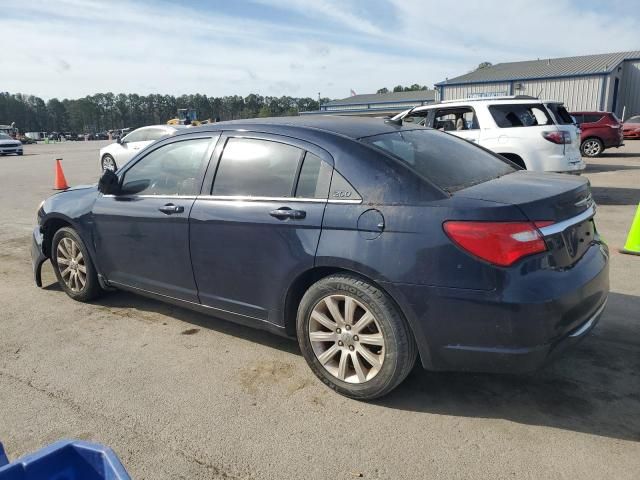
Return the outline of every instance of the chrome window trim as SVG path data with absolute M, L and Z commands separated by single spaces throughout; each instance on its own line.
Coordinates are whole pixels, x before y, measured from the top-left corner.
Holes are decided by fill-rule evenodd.
M 188 196 L 178 195 L 120 195 L 108 194 L 102 196 L 105 198 L 113 198 L 115 197 L 131 199 L 134 198 L 162 198 L 175 199 L 194 200 L 198 197 L 193 195 Z
M 593 205 L 580 214 L 568 219 L 539 229 L 543 236 L 548 236 L 560 233 L 572 226 L 587 220 L 595 215 L 595 208 Z
M 363 200 L 335 199 L 328 199 L 297 197 L 273 197 L 251 196 L 223 196 L 203 195 L 193 196 L 171 195 L 120 195 L 108 194 L 102 196 L 105 198 L 115 198 L 115 197 L 132 199 L 133 198 L 154 198 L 171 199 L 194 200 L 229 201 L 262 202 L 292 202 L 346 204 L 361 204 Z

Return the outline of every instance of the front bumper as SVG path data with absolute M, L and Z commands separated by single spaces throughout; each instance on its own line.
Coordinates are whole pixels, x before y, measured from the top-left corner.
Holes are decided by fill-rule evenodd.
M 43 236 L 40 230 L 40 226 L 34 228 L 32 237 L 31 250 L 32 265 L 35 283 L 38 287 L 42 287 L 41 272 L 42 266 L 48 259 L 43 252 L 42 246 L 43 242 Z
M 23 153 L 23 147 L 24 146 L 21 145 L 17 146 L 0 146 L 0 154 L 16 154 Z
M 598 322 L 604 309 L 609 289 L 608 250 L 604 244 L 594 244 L 574 266 L 563 270 L 540 268 L 540 259 L 532 258 L 510 269 L 503 279 L 501 288 L 489 291 L 410 285 L 399 287 L 400 303 L 412 325 L 424 367 L 428 369 L 504 373 L 522 373 L 536 370 L 569 346 L 578 342 L 588 334 Z

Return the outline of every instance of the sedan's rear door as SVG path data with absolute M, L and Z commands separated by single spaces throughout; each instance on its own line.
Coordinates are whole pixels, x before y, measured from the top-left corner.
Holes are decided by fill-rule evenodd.
M 210 195 L 198 197 L 192 209 L 190 220 L 190 245 L 194 274 L 201 304 L 220 310 L 282 326 L 282 316 L 279 309 L 290 284 L 300 274 L 313 266 L 331 179 L 332 159 L 324 150 L 286 137 L 243 133 L 223 135 L 214 154 L 218 161 L 216 169 L 213 159 L 207 177 L 215 176 Z

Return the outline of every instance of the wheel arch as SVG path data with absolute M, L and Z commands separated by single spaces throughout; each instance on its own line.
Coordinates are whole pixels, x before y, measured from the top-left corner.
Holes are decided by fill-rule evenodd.
M 513 163 L 526 170 L 527 168 L 526 164 L 523 158 L 519 155 L 515 153 L 507 152 L 503 153 L 499 153 L 499 154 Z
M 283 308 L 284 323 L 286 335 L 295 338 L 296 334 L 297 312 L 300 301 L 308 289 L 316 282 L 331 275 L 342 274 L 352 275 L 368 282 L 388 295 L 393 303 L 405 319 L 416 343 L 419 358 L 423 366 L 427 368 L 431 366 L 431 357 L 427 343 L 424 339 L 423 331 L 417 325 L 408 309 L 404 308 L 398 298 L 402 296 L 392 288 L 391 284 L 379 282 L 364 274 L 355 270 L 342 267 L 316 266 L 302 273 L 294 280 L 286 293 Z
M 73 222 L 68 217 L 55 215 L 47 218 L 42 222 L 41 231 L 43 234 L 43 241 L 42 246 L 43 252 L 47 258 L 50 258 L 52 242 L 56 232 L 62 228 L 66 227 L 70 227 L 77 231 L 78 231 Z

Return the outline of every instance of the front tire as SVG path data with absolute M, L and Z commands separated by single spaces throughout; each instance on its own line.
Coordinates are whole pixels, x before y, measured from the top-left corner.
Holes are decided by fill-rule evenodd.
M 592 158 L 600 156 L 604 150 L 604 144 L 600 139 L 596 138 L 589 138 L 583 141 L 580 148 L 582 156 L 588 157 Z
M 303 355 L 314 374 L 325 384 L 340 394 L 355 399 L 370 400 L 387 394 L 402 382 L 414 366 L 417 355 L 415 342 L 406 321 L 397 307 L 388 295 L 367 281 L 351 275 L 337 275 L 324 278 L 310 287 L 303 297 L 298 309 L 297 324 L 297 337 Z
M 97 273 L 84 243 L 76 231 L 69 227 L 63 227 L 56 232 L 53 238 L 51 252 L 51 260 L 56 277 L 60 285 L 67 295 L 73 299 L 82 302 L 87 302 L 99 296 L 102 292 L 97 277 Z
M 102 157 L 101 162 L 101 167 L 103 171 L 107 170 L 107 169 L 115 172 L 117 168 L 116 162 L 115 161 L 113 157 L 109 154 L 106 154 Z

